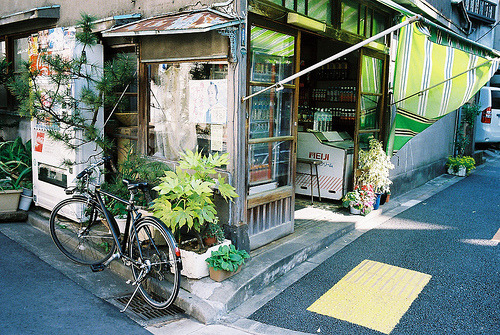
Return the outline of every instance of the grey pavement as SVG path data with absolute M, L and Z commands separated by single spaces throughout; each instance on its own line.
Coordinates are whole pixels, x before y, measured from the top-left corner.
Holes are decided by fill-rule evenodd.
M 297 332 L 261 323 L 248 318 L 252 314 L 332 256 L 338 253 L 372 229 L 463 179 L 459 177 L 443 175 L 420 187 L 395 198 L 377 210 L 364 217 L 333 213 L 315 212 L 305 209 L 297 213 L 296 217 L 315 215 L 319 218 L 319 230 L 323 226 L 334 227 L 332 236 L 324 237 L 308 228 L 265 248 L 253 252 L 252 259 L 245 267 L 240 274 L 220 284 L 216 284 L 208 279 L 197 281 L 184 281 L 184 287 L 191 291 L 181 293 L 180 300 L 192 303 L 181 306 L 188 312 L 204 322 L 200 322 L 192 317 L 183 317 L 153 324 L 146 324 L 139 321 L 138 334 L 145 329 L 154 334 L 236 334 L 302 334 Z M 36 263 L 37 258 L 44 262 L 37 262 L 59 273 L 57 278 L 64 278 L 73 286 L 61 286 L 58 296 L 70 289 L 89 293 L 92 305 L 102 305 L 120 318 L 126 317 L 107 301 L 130 292 L 131 288 L 124 284 L 124 280 L 111 271 L 105 271 L 95 274 L 86 267 L 79 266 L 69 261 L 56 249 L 47 233 L 27 223 L 0 224 L 0 231 L 21 246 L 15 247 L 28 253 L 31 263 Z M 41 305 L 51 298 L 46 296 L 47 290 L 30 288 L 27 292 L 36 295 Z M 16 309 L 23 308 L 16 300 L 9 308 L 0 312 L 0 318 L 16 313 Z M 196 297 L 196 291 L 213 293 L 206 301 Z M 259 286 L 255 282 L 262 282 L 265 273 L 270 271 L 276 274 Z M 116 333 L 113 322 L 109 322 L 110 329 L 106 333 Z M 499 160 L 498 152 L 491 152 L 490 159 Z M 215 305 L 224 307 L 216 313 L 210 311 Z M 280 263 L 276 258 L 290 258 L 289 263 Z M 316 247 L 305 248 L 306 242 Z M 29 325 L 35 325 L 36 321 L 30 320 Z M 3 279 L 2 287 L 5 291 L 5 280 Z M 56 312 L 50 315 L 54 318 L 58 316 Z M 333 221 L 341 221 L 340 225 L 334 224 Z M 5 300 L 1 306 L 9 306 Z M 251 292 L 248 296 L 244 296 L 245 291 Z M 58 311 L 55 303 L 51 307 Z M 266 260 L 270 261 L 267 265 L 262 263 Z M 11 276 L 17 276 L 15 270 Z M 80 323 L 75 319 L 75 326 Z M 88 330 L 87 334 L 96 333 Z M 485 168 L 479 165 L 478 170 Z

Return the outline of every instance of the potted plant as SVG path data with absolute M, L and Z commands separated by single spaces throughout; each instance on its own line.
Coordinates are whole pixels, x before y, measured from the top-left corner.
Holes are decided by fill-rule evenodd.
M 220 226 L 218 222 L 218 218 L 213 222 L 208 222 L 206 225 L 204 230 L 202 234 L 204 246 L 210 247 L 214 245 L 219 244 L 223 242 L 225 238 L 224 233 L 221 226 Z
M 389 186 L 392 182 L 389 178 L 389 170 L 394 168 L 394 165 L 391 163 L 390 158 L 383 149 L 382 143 L 375 138 L 371 137 L 369 141 L 369 147 L 367 151 L 363 150 L 360 150 L 359 155 L 359 164 L 360 174 L 358 178 L 359 184 L 372 185 L 373 189 L 377 196 L 374 209 L 378 209 L 378 205 L 380 201 L 380 197 L 382 193 L 389 192 Z
M 209 275 L 209 270 L 205 261 L 215 246 L 208 248 L 204 245 L 202 235 L 209 224 L 218 222 L 217 211 L 214 201 L 215 189 L 227 201 L 232 201 L 233 198 L 238 196 L 234 189 L 216 169 L 226 165 L 228 161 L 228 154 L 217 154 L 204 156 L 200 153 L 189 151 L 180 154 L 179 164 L 174 171 L 166 171 L 160 179 L 160 184 L 153 189 L 158 192 L 158 196 L 154 201 L 152 207 L 155 216 L 161 219 L 171 230 L 176 238 L 181 249 L 181 256 L 183 264 L 182 274 L 190 278 L 201 278 Z M 227 246 L 231 241 L 223 241 Z
M 463 177 L 469 174 L 475 167 L 475 161 L 473 157 L 469 156 L 449 156 L 446 165 L 448 169 L 448 173 L 451 174 L 461 176 Z
M 237 250 L 233 244 L 228 246 L 224 245 L 218 248 L 218 250 L 212 251 L 210 257 L 206 259 L 210 270 L 210 278 L 218 282 L 222 281 L 230 277 L 239 272 L 246 259 L 250 257 L 248 253 L 244 250 Z
M 12 141 L 8 141 L 0 143 L 0 192 L 1 196 L 0 203 L 3 205 L 0 211 L 17 211 L 23 187 L 27 187 L 31 188 L 32 173 L 31 162 L 31 141 L 23 143 L 21 138 L 19 137 Z M 29 198 L 28 209 L 32 198 Z M 31 197 L 27 193 L 25 197 Z
M 366 215 L 371 212 L 373 208 L 373 204 L 375 200 L 375 194 L 371 185 L 356 185 L 353 191 L 347 193 L 342 199 L 342 203 L 344 207 L 349 208 L 352 214 L 357 214 Z

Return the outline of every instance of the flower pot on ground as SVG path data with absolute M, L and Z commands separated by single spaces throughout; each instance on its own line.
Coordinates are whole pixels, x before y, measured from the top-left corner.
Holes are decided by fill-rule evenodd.
M 0 190 L 0 212 L 13 212 L 17 211 L 22 190 L 14 190 L 10 189 L 12 190 Z
M 382 194 L 380 193 L 375 193 L 375 199 L 373 205 L 373 210 L 378 210 L 381 203 L 381 198 Z
M 33 201 L 33 197 L 31 196 L 25 195 L 23 192 L 20 196 L 19 204 L 18 209 L 25 211 L 28 211 L 30 208 Z
M 475 169 L 475 161 L 473 157 L 469 156 L 449 156 L 447 160 L 446 166 L 448 169 L 448 173 L 450 174 L 465 177 L 463 176 L 469 175 L 472 170 Z
M 220 282 L 233 276 L 241 271 L 242 266 L 240 265 L 237 270 L 233 272 L 224 270 L 217 270 L 211 267 L 209 269 L 210 274 L 210 278 L 215 281 Z
M 350 209 L 350 213 L 356 215 L 357 215 L 361 214 L 361 210 L 356 208 L 352 206 L 350 206 L 349 209 Z
M 373 208 L 373 204 L 375 200 L 375 195 L 373 191 L 373 187 L 370 185 L 356 185 L 353 191 L 347 193 L 342 199 L 342 203 L 345 208 L 349 207 L 354 209 L 356 213 L 350 212 L 356 215 L 358 209 L 362 215 L 367 215 Z
M 191 279 L 200 279 L 209 275 L 209 267 L 206 261 L 207 258 L 210 257 L 213 251 L 217 251 L 221 246 L 227 246 L 231 245 L 231 240 L 224 240 L 221 244 L 213 246 L 207 249 L 207 251 L 201 254 L 195 251 L 187 250 L 181 247 L 180 249 L 183 268 L 180 274 Z
M 228 245 L 230 246 L 223 245 L 216 250 L 211 252 L 211 256 L 208 258 L 206 260 L 210 269 L 210 275 L 213 280 L 220 281 L 226 279 L 235 274 L 238 273 L 241 267 L 250 256 L 245 250 L 240 250 L 236 249 L 234 245 Z M 218 272 L 220 271 L 226 271 L 226 273 Z

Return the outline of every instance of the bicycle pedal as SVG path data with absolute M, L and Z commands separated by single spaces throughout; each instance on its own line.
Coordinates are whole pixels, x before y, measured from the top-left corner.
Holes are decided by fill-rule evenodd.
M 98 272 L 102 271 L 106 268 L 104 264 L 93 264 L 91 265 L 90 266 L 90 267 L 93 273 L 94 272 Z

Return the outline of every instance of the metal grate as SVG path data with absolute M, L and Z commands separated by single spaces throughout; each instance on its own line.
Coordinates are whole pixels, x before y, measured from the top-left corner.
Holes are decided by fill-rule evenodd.
M 177 317 L 183 317 L 184 311 L 180 308 L 174 305 L 170 305 L 167 309 L 157 309 L 149 305 L 140 295 L 136 295 L 128 307 L 126 311 L 127 314 L 132 314 L 138 318 L 149 323 L 153 321 L 166 321 L 166 319 L 173 319 Z M 132 294 L 128 294 L 128 295 L 114 299 L 122 308 L 126 306 Z

